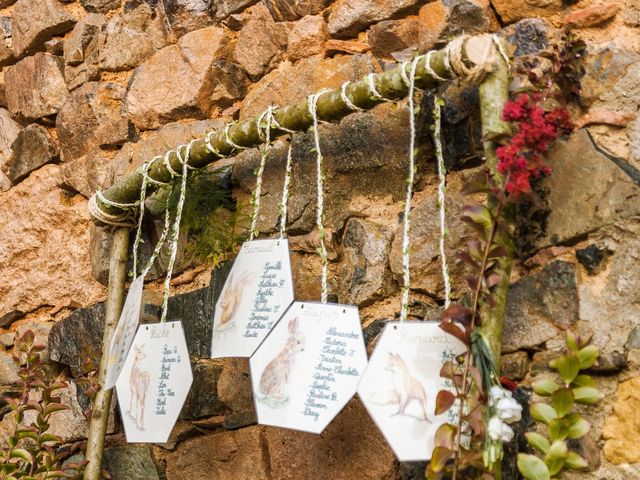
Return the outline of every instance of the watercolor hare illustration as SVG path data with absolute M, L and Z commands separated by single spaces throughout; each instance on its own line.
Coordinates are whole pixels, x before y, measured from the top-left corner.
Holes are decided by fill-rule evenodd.
M 288 403 L 289 397 L 288 392 L 290 379 L 294 360 L 299 352 L 304 351 L 305 340 L 299 329 L 299 321 L 297 317 L 290 320 L 288 326 L 288 338 L 286 343 L 282 350 L 270 361 L 263 371 L 260 379 L 259 390 L 265 397 L 258 399 L 272 408 L 282 408 Z
M 391 416 L 404 415 L 412 417 L 422 421 L 426 421 L 431 423 L 427 415 L 427 399 L 425 390 L 423 386 L 416 377 L 411 374 L 406 363 L 399 354 L 389 352 L 386 368 L 392 375 L 394 388 L 392 390 L 376 392 L 371 395 L 370 400 L 374 403 L 381 406 L 393 405 L 398 407 L 397 411 Z M 407 409 L 412 402 L 418 406 L 422 414 L 418 416 L 407 413 Z
M 137 428 L 142 431 L 144 430 L 144 422 L 145 404 L 150 378 L 150 373 L 142 368 L 142 362 L 146 357 L 144 353 L 144 344 L 139 347 L 134 345 L 135 355 L 130 376 L 130 403 L 128 412 L 131 419 L 134 420 Z
M 237 314 L 241 303 L 243 292 L 247 286 L 255 280 L 256 276 L 255 272 L 245 271 L 237 275 L 232 273 L 228 281 L 220 302 L 220 309 L 221 311 L 217 328 L 219 330 L 228 329 L 232 324 L 232 322 Z

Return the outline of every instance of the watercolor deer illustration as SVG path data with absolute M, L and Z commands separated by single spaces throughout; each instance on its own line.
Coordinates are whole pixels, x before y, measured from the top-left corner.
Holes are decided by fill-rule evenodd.
M 144 430 L 144 422 L 145 404 L 150 378 L 150 373 L 142 368 L 142 362 L 146 357 L 144 353 L 144 345 L 138 346 L 134 346 L 135 349 L 134 358 L 130 376 L 130 403 L 128 412 L 131 419 L 135 421 L 136 425 L 139 430 Z
M 394 389 L 387 391 L 374 393 L 371 397 L 371 401 L 379 405 L 397 405 L 399 410 L 392 415 L 408 415 L 406 411 L 411 402 L 417 402 L 422 412 L 422 417 L 415 417 L 419 420 L 424 420 L 430 422 L 427 416 L 427 401 L 425 389 L 418 379 L 411 374 L 406 363 L 399 354 L 389 352 L 386 369 L 392 374 Z
M 249 284 L 255 280 L 256 276 L 255 272 L 248 272 L 244 271 L 236 276 L 232 274 L 228 281 L 220 302 L 221 312 L 219 319 L 219 326 L 227 326 L 234 318 L 238 312 L 238 308 L 241 302 L 242 295 L 244 290 Z
M 288 328 L 288 337 L 285 345 L 281 351 L 270 361 L 263 371 L 261 375 L 259 387 L 260 391 L 264 396 L 262 400 L 274 407 L 283 407 L 288 401 L 288 389 L 294 361 L 298 353 L 304 351 L 305 341 L 303 336 L 299 329 L 299 319 L 296 317 L 289 321 Z

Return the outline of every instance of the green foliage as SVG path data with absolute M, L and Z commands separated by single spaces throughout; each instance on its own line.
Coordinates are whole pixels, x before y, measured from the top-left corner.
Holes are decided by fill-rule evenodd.
M 201 262 L 211 264 L 215 266 L 229 255 L 235 253 L 239 244 L 243 241 L 249 217 L 238 210 L 231 196 L 228 179 L 229 171 L 222 172 L 205 170 L 192 172 L 188 180 L 187 193 L 182 215 L 181 230 L 186 234 L 188 241 L 188 253 Z M 169 208 L 174 210 L 178 199 L 178 193 L 176 188 L 169 197 Z
M 34 332 L 28 329 L 18 341 L 13 354 L 14 361 L 20 366 L 18 385 L 20 389 L 20 396 L 4 398 L 15 415 L 16 426 L 14 432 L 7 440 L 8 448 L 0 450 L 0 480 L 12 480 L 16 479 L 35 480 L 54 478 L 80 479 L 86 462 L 63 464 L 64 460 L 73 453 L 73 449 L 60 448 L 63 441 L 61 437 L 48 433 L 51 416 L 68 408 L 57 394 L 60 389 L 65 388 L 66 384 L 58 379 L 52 379 L 48 374 L 40 353 L 46 347 L 34 343 L 35 337 Z M 35 411 L 35 421 L 25 425 L 25 412 Z
M 547 425 L 547 437 L 537 433 L 530 432 L 526 434 L 529 445 L 542 457 L 526 454 L 518 454 L 518 467 L 521 474 L 528 480 L 559 478 L 564 470 L 569 469 L 573 470 L 585 468 L 588 464 L 582 457 L 568 449 L 567 439 L 581 439 L 589 432 L 590 424 L 578 414 L 573 411 L 576 403 L 592 405 L 600 401 L 604 396 L 598 391 L 592 378 L 580 372 L 593 366 L 599 355 L 598 347 L 588 344 L 589 339 L 583 339 L 568 331 L 567 336 L 567 353 L 551 361 L 549 365 L 557 372 L 564 384 L 560 385 L 552 379 L 543 379 L 534 383 L 533 388 L 538 395 L 550 397 L 550 403 L 533 403 L 530 408 L 531 416 L 537 421 Z

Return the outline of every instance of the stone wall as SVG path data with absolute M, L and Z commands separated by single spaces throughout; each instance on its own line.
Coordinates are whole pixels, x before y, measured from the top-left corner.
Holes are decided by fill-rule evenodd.
M 0 388 L 7 391 L 17 375 L 10 356 L 15 336 L 30 327 L 48 347 L 49 356 L 71 379 L 65 398 L 74 408 L 58 416 L 52 428 L 70 441 L 86 438 L 84 379 L 99 361 L 109 233 L 91 226 L 86 200 L 95 189 L 107 186 L 148 159 L 227 121 L 254 115 L 270 104 L 287 105 L 323 87 L 335 88 L 408 57 L 416 47 L 423 52 L 460 34 L 499 31 L 509 40 L 516 56 L 536 54 L 569 22 L 588 43 L 582 103 L 571 108 L 584 127 L 555 145 L 551 157 L 555 173 L 540 187 L 546 207 L 521 209 L 519 258 L 514 269 L 502 361 L 503 372 L 527 388 L 561 347 L 565 327 L 591 334 L 603 353 L 594 373 L 606 399 L 585 413 L 595 428 L 578 446 L 589 461 L 589 472 L 573 476 L 582 479 L 626 479 L 640 477 L 640 420 L 640 163 L 640 6 L 633 0 L 0 0 L 0 232 Z M 354 399 L 321 436 L 256 426 L 246 361 L 209 361 L 207 346 L 213 306 L 229 266 L 211 271 L 183 258 L 169 315 L 185 322 L 196 382 L 180 419 L 167 445 L 126 445 L 117 414 L 111 423 L 105 465 L 113 479 L 303 479 L 418 479 L 419 465 L 399 465 L 358 400 Z M 398 316 L 401 267 L 400 223 L 406 171 L 407 109 L 386 105 L 320 128 L 327 169 L 327 223 L 333 236 L 329 288 L 333 299 L 358 305 L 369 346 L 374 341 L 383 320 Z M 439 273 L 436 185 L 427 120 L 421 117 L 419 168 L 413 215 L 413 312 L 434 319 L 442 303 L 443 288 Z M 457 192 L 481 164 L 476 91 L 452 86 L 445 91 L 444 133 L 448 167 L 449 259 L 470 234 L 458 217 L 465 200 Z M 289 217 L 296 298 L 319 298 L 319 261 L 314 251 L 314 160 L 310 135 L 294 138 L 294 169 Z M 277 142 L 266 170 L 259 227 L 266 235 L 275 228 L 285 157 L 285 142 Z M 238 205 L 248 204 L 258 155 L 245 151 L 234 168 L 231 181 Z M 157 315 L 158 284 L 149 283 L 144 314 L 151 320 Z M 452 264 L 455 298 L 465 295 L 461 268 Z M 0 423 L 0 440 L 12 424 L 7 416 Z M 154 239 L 152 224 L 145 234 Z

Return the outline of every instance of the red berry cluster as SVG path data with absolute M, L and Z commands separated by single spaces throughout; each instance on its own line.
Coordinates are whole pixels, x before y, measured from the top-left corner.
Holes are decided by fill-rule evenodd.
M 503 112 L 503 120 L 514 123 L 515 134 L 509 139 L 508 143 L 497 148 L 496 152 L 499 162 L 497 168 L 507 178 L 505 188 L 507 193 L 514 197 L 531 192 L 531 180 L 543 174 L 551 174 L 551 168 L 544 164 L 545 157 L 552 142 L 560 135 L 572 129 L 567 109 L 557 108 L 551 111 L 545 111 L 539 103 L 540 99 L 539 95 L 522 94 L 515 99 L 506 103 Z

